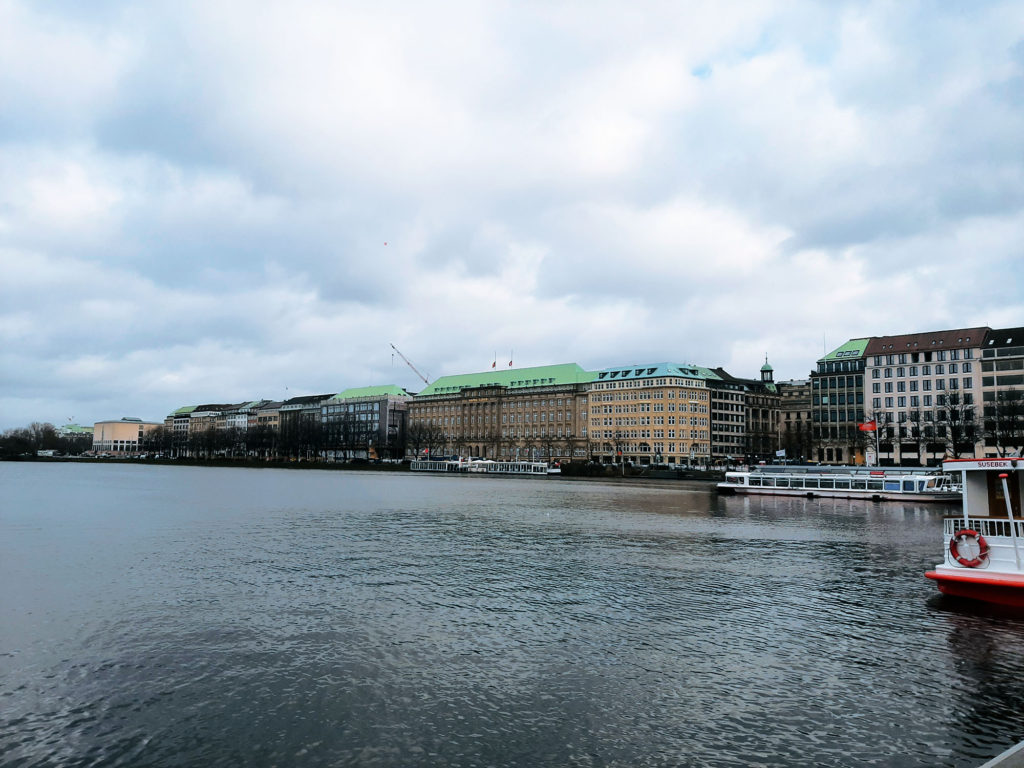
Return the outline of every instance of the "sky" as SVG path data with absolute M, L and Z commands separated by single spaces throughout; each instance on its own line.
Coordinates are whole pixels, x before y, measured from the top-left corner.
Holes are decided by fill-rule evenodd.
M 415 391 L 424 385 L 392 350 L 392 343 L 429 378 L 490 369 L 576 362 L 588 370 L 656 362 L 696 363 L 755 378 L 767 355 L 778 380 L 806 377 L 820 356 L 850 338 L 964 327 L 1024 326 L 1024 3 L 1009 2 L 650 2 L 387 2 L 170 1 L 149 3 L 0 0 L 0 430 L 38 421 L 83 423 L 129 415 L 159 421 L 179 406 L 330 393 L 357 386 L 396 384 Z

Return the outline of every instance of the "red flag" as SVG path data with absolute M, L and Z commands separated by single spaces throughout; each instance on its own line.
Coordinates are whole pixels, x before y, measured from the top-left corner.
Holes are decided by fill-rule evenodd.
M 511 359 L 508 364 L 509 367 L 512 367 L 513 363 Z
M 492 361 L 492 368 L 495 368 L 496 366 L 496 359 L 493 363 Z
M 877 427 L 876 420 L 873 419 L 872 421 L 860 424 L 858 427 L 860 431 L 876 431 Z

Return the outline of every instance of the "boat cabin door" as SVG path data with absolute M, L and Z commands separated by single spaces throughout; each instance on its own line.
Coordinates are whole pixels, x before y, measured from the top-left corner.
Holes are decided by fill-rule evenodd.
M 1003 487 L 999 471 L 987 471 L 986 478 L 988 487 L 989 515 L 996 516 L 1005 515 L 1006 505 L 1004 497 Z M 1021 513 L 1021 496 L 1018 472 L 1010 472 L 1007 482 L 1010 493 L 1011 506 L 1015 519 L 1020 519 Z

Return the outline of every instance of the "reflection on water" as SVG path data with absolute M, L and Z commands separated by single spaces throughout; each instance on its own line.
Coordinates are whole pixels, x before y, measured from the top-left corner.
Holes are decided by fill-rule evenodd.
M 1024 734 L 1024 622 L 942 600 L 922 573 L 941 558 L 941 508 L 844 500 L 720 497 L 701 484 L 631 485 L 583 481 L 123 466 L 0 465 L 0 744 L 0 765 L 695 765 L 810 765 L 977 766 Z

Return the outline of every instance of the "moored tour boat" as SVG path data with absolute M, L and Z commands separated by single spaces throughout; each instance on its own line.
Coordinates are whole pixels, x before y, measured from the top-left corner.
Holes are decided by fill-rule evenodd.
M 547 463 L 543 461 L 498 461 L 487 459 L 475 459 L 456 458 L 439 460 L 413 460 L 409 468 L 414 471 L 467 473 L 476 474 L 492 474 L 546 476 L 552 473 Z
M 1021 519 L 1021 493 L 1024 476 L 1024 458 L 1006 458 L 1002 459 L 967 459 L 946 461 L 943 466 L 946 471 L 960 472 L 963 478 L 963 509 L 961 515 L 943 519 L 944 542 L 948 540 L 944 561 L 924 575 L 934 580 L 942 593 L 1015 608 L 1024 608 L 1024 523 Z
M 812 497 L 859 498 L 881 500 L 957 502 L 960 498 L 960 489 L 949 475 L 932 469 L 837 467 L 807 467 L 768 465 L 744 472 L 726 472 L 725 481 L 717 484 L 718 492 L 725 494 L 757 494 Z

